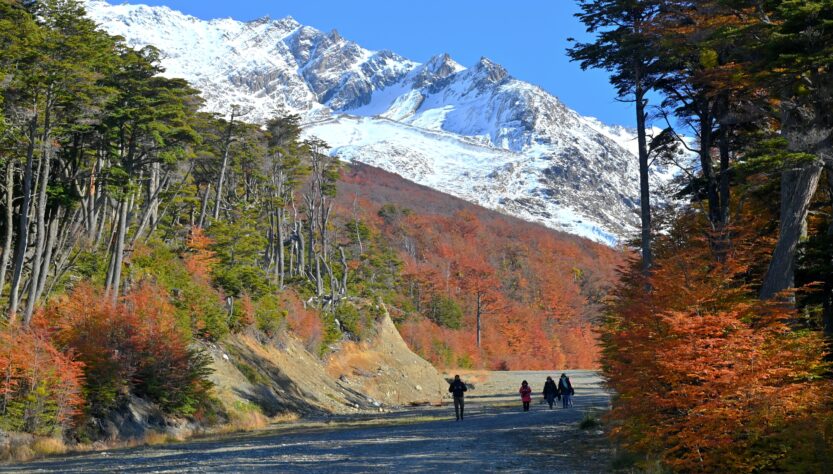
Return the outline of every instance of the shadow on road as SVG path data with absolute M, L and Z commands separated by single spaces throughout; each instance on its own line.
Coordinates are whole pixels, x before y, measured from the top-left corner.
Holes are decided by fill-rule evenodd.
M 0 468 L 3 472 L 114 472 L 127 473 L 150 472 L 343 472 L 393 471 L 402 472 L 477 472 L 501 470 L 517 472 L 548 472 L 556 468 L 559 472 L 601 472 L 605 467 L 578 464 L 572 467 L 559 455 L 536 456 L 536 443 L 551 443 L 560 450 L 560 442 L 569 438 L 588 409 L 605 409 L 610 399 L 600 387 L 594 374 L 586 375 L 585 390 L 577 390 L 574 408 L 564 409 L 535 405 L 530 412 L 522 412 L 518 394 L 504 391 L 529 373 L 508 372 L 494 377 L 491 390 L 484 384 L 477 395 L 469 397 L 465 421 L 454 421 L 452 407 L 419 407 L 388 414 L 338 418 L 334 422 L 292 426 L 242 435 L 167 445 L 71 456 Z M 518 402 L 517 408 L 505 405 L 510 399 Z

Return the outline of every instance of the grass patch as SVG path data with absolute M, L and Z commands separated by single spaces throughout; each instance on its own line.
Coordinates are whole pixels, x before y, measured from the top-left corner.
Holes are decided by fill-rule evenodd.
M 35 456 L 49 456 L 63 454 L 68 451 L 67 447 L 62 439 L 53 437 L 47 438 L 36 438 L 31 447 L 31 448 Z
M 241 372 L 248 381 L 254 385 L 268 385 L 270 381 L 267 377 L 260 373 L 257 369 L 245 362 L 241 362 L 235 361 L 234 364 L 237 369 Z
M 579 423 L 579 428 L 583 430 L 588 430 L 600 427 L 601 426 L 601 422 L 597 416 L 593 413 L 589 411 L 586 411 L 583 418 Z

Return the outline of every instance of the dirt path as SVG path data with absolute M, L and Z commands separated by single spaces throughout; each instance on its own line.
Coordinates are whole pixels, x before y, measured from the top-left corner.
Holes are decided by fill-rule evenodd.
M 494 372 L 467 393 L 466 419 L 460 423 L 454 420 L 452 407 L 430 407 L 357 418 L 308 421 L 250 434 L 166 445 L 71 456 L 0 468 L 4 472 L 57 472 L 68 473 L 91 472 L 305 472 L 485 472 L 494 471 L 530 472 L 604 472 L 608 470 L 610 451 L 602 433 L 595 430 L 579 430 L 578 425 L 587 410 L 605 410 L 610 400 L 595 372 L 568 371 L 576 390 L 574 408 L 549 410 L 536 396 L 531 412 L 523 413 L 517 391 L 521 379 L 527 379 L 538 394 L 547 374 L 542 372 Z

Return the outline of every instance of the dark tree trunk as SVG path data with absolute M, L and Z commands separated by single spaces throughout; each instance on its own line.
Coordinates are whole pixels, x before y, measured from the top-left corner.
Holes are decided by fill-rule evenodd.
M 640 197 L 641 235 L 642 270 L 646 276 L 650 274 L 653 263 L 651 244 L 651 216 L 649 170 L 649 157 L 647 145 L 645 107 L 646 103 L 643 90 L 641 85 L 637 85 L 635 98 L 637 125 L 637 130 L 639 169 Z M 636 70 L 637 84 L 640 84 L 639 70 Z
M 712 108 L 711 103 L 705 99 L 699 112 L 699 134 L 700 148 L 698 153 L 702 172 L 706 188 L 706 196 L 708 200 L 708 218 L 714 231 L 718 230 L 720 226 L 721 216 L 721 206 L 719 192 L 718 180 L 715 174 L 714 164 L 712 156 L 712 146 L 714 143 L 714 136 L 712 124 Z
M 730 158 L 730 154 L 729 131 L 727 126 L 721 127 L 718 143 L 720 158 L 719 185 L 719 214 L 713 244 L 717 261 L 724 262 L 730 246 L 728 225 L 729 227 L 730 178 L 729 174 Z
M 761 299 L 771 299 L 780 292 L 794 286 L 795 253 L 801 236 L 809 205 L 817 186 L 823 168 L 821 162 L 817 161 L 802 163 L 788 168 L 781 172 L 781 189 L 780 226 L 779 237 L 760 292 Z
M 721 134 L 719 142 L 720 162 L 719 187 L 719 197 L 720 207 L 719 220 L 720 230 L 725 232 L 725 229 L 729 222 L 730 180 L 729 170 L 730 164 L 730 153 L 729 130 L 725 127 L 721 130 Z
M 19 294 L 26 252 L 27 252 L 29 231 L 29 217 L 34 169 L 34 157 L 37 138 L 37 114 L 30 120 L 29 137 L 29 142 L 27 150 L 27 159 L 23 175 L 22 200 L 19 212 L 17 239 L 15 249 L 15 254 L 9 299 L 9 307 L 8 314 L 9 320 L 14 320 L 17 315 L 19 301 Z
M 794 287 L 795 253 L 803 232 L 810 202 L 815 193 L 826 161 L 833 160 L 833 152 L 830 141 L 833 130 L 825 121 L 827 110 L 819 110 L 820 104 L 800 105 L 787 101 L 781 103 L 782 113 L 782 134 L 786 139 L 790 151 L 814 155 L 814 159 L 806 159 L 792 163 L 787 163 L 781 175 L 780 233 L 760 293 L 761 299 L 771 299 L 780 292 Z

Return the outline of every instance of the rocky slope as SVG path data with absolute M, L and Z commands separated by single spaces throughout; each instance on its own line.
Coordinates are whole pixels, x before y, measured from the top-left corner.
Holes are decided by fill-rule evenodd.
M 298 416 L 313 417 L 386 411 L 412 405 L 436 404 L 446 396 L 446 381 L 432 365 L 412 352 L 397 331 L 383 305 L 382 316 L 376 321 L 374 334 L 360 342 L 338 342 L 325 361 L 311 353 L 305 345 L 288 332 L 273 340 L 253 329 L 232 335 L 218 343 L 205 343 L 201 348 L 212 358 L 210 380 L 221 416 L 228 424 L 218 429 L 253 429 L 274 420 L 291 419 Z M 219 428 L 210 420 L 188 420 L 167 416 L 157 406 L 136 397 L 131 397 L 106 418 L 97 421 L 104 442 L 148 441 L 159 434 L 181 440 L 200 433 L 211 433 Z M 0 459 L 7 458 L 8 446 L 13 440 L 5 439 L 0 431 Z M 22 438 L 18 444 L 32 441 Z
M 370 164 L 469 201 L 612 245 L 631 232 L 638 223 L 638 175 L 633 152 L 633 133 L 620 127 L 608 127 L 597 120 L 579 115 L 543 89 L 512 77 L 503 67 L 485 58 L 467 69 L 443 53 L 421 64 L 388 51 L 370 51 L 332 31 L 327 33 L 300 24 L 290 17 L 277 20 L 265 18 L 245 23 L 231 19 L 202 20 L 164 7 L 125 4 L 113 6 L 101 0 L 87 0 L 88 13 L 112 34 L 123 35 L 132 46 L 152 45 L 161 49 L 166 75 L 186 78 L 204 93 L 207 109 L 224 115 L 237 105 L 248 121 L 261 122 L 278 113 L 301 113 L 308 136 L 322 137 L 342 159 Z

